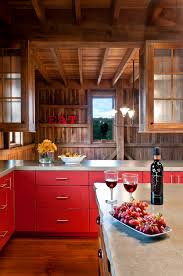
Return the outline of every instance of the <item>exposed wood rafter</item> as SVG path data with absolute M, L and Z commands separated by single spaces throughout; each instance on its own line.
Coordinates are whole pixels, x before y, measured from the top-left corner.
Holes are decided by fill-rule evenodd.
M 106 48 L 104 52 L 104 54 L 101 65 L 98 79 L 97 81 L 97 85 L 99 85 L 101 81 L 105 65 L 108 55 L 109 51 L 109 48 Z
M 167 5 L 166 1 L 162 0 L 163 1 L 157 0 L 150 0 L 149 3 L 147 10 L 146 24 L 149 25 L 157 25 L 162 26 L 171 27 L 176 25 L 176 12 L 175 7 L 176 9 L 176 3 L 174 10 L 172 8 L 171 13 L 169 17 L 168 15 L 164 9 Z
M 112 11 L 113 9 L 112 19 L 112 23 L 113 25 L 118 23 L 120 12 L 121 7 L 120 0 L 113 0 L 113 6 Z
M 80 0 L 72 0 L 73 11 L 76 23 L 77 24 L 79 25 L 81 22 L 81 5 Z
M 49 84 L 50 81 L 50 77 L 49 79 L 48 73 L 45 67 L 41 61 L 36 51 L 37 50 L 31 49 L 32 55 L 33 59 L 34 58 L 36 69 L 38 69 L 42 76 Z
M 32 4 L 36 14 L 39 20 L 42 24 L 45 24 L 46 21 L 45 10 L 43 6 L 44 5 L 42 5 L 40 0 L 32 0 Z
M 50 48 L 52 49 L 50 49 L 56 63 L 61 77 L 66 87 L 67 84 L 67 81 L 65 76 L 65 72 L 64 71 L 62 62 L 60 54 L 58 49 Z
M 82 60 L 82 49 L 80 48 L 78 48 L 78 54 L 79 68 L 80 82 L 81 86 L 83 83 L 83 75 Z
M 135 47 L 134 49 L 127 49 L 127 50 L 117 69 L 117 71 L 116 71 L 112 80 L 112 85 L 115 85 L 118 80 L 122 74 L 126 67 L 129 60 L 135 55 L 136 51 Z

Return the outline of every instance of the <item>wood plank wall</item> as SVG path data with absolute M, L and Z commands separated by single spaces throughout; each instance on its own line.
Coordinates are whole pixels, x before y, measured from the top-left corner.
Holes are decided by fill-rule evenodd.
M 125 137 L 124 135 L 125 143 L 125 153 L 133 158 L 133 159 L 142 160 L 152 159 L 152 149 L 155 145 L 161 148 L 162 155 L 162 159 L 167 160 L 183 160 L 183 134 L 165 133 L 167 134 L 157 133 L 156 134 L 150 133 L 138 133 L 139 128 L 138 123 L 139 125 L 139 96 L 138 89 L 136 89 L 135 93 L 135 116 L 134 121 L 132 126 L 129 119 L 125 117 Z M 132 89 L 124 89 L 124 102 L 128 103 L 131 107 L 132 103 Z
M 56 157 L 59 155 L 68 151 L 71 152 L 77 152 L 86 155 L 88 159 L 110 159 L 109 157 L 113 154 L 116 149 L 115 143 L 98 145 L 99 144 L 91 144 L 91 138 L 90 131 L 91 121 L 88 115 L 89 114 L 89 110 L 88 95 L 90 86 L 86 87 L 79 88 L 72 85 L 71 87 L 65 87 L 57 82 L 53 82 L 48 85 L 42 82 L 37 82 L 36 89 L 39 100 L 37 107 L 38 120 L 37 124 L 38 126 L 36 134 L 36 141 L 37 143 L 41 142 L 45 139 L 49 139 L 56 143 L 58 147 L 58 150 L 55 156 Z M 52 116 L 57 115 L 59 116 L 64 114 L 67 118 L 70 115 L 75 115 L 78 119 L 74 125 L 48 124 L 48 116 Z
M 29 144 L 31 145 L 22 146 L 10 149 L 1 149 L 0 152 L 0 160 L 35 160 L 35 144 Z

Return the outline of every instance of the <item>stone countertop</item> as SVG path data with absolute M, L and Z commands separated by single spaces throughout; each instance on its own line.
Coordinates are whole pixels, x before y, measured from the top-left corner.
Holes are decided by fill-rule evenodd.
M 2 176 L 13 170 L 39 170 L 72 171 L 102 171 L 108 169 L 116 169 L 120 171 L 150 171 L 150 165 L 152 161 L 124 160 L 84 160 L 81 164 L 77 165 L 66 165 L 60 160 L 51 165 L 43 165 L 36 161 L 11 160 L 6 161 L 0 161 L 0 176 Z M 165 171 L 183 171 L 183 161 L 162 161 Z
M 111 264 L 111 271 L 113 276 L 119 276 L 123 275 L 128 276 L 166 276 L 183 276 L 183 227 L 182 218 L 183 202 L 182 198 L 183 192 L 183 185 L 179 184 L 175 185 L 171 184 L 164 184 L 164 205 L 160 206 L 150 205 L 149 212 L 162 212 L 166 219 L 168 226 L 172 227 L 172 232 L 162 237 L 156 238 L 147 238 L 121 225 L 112 218 L 109 214 L 111 208 L 110 205 L 105 203 L 105 199 L 110 198 L 110 189 L 103 183 L 95 183 L 97 200 L 103 228 L 104 240 L 108 257 Z M 150 185 L 146 184 L 140 184 L 137 189 L 133 194 L 136 199 L 150 201 Z M 123 185 L 118 184 L 116 188 L 114 188 L 114 196 L 118 201 L 118 205 L 123 201 L 129 201 L 129 194 L 124 189 Z

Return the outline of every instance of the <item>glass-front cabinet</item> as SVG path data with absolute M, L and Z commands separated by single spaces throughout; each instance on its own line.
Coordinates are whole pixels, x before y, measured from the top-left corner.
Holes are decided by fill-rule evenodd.
M 0 48 L 0 131 L 35 131 L 35 89 L 34 66 L 33 61 L 31 58 L 28 42 L 21 42 L 12 47 L 6 48 Z
M 140 112 L 140 130 L 146 132 L 169 132 L 174 131 L 179 132 L 183 132 L 183 44 L 168 43 L 162 42 L 164 43 L 147 42 L 144 52 L 140 56 L 140 64 L 141 68 L 140 79 L 140 108 L 142 109 Z

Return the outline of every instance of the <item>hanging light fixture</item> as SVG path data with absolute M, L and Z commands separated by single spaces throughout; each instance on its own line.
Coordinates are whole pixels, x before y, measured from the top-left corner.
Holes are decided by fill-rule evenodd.
M 122 115 L 124 118 L 129 110 L 129 108 L 127 107 L 124 107 L 120 108 L 120 110 L 122 114 Z

